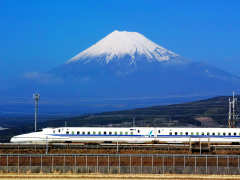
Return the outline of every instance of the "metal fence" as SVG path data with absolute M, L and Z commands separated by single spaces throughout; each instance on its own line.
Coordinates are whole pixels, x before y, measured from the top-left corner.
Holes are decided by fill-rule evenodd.
M 190 174 L 194 173 L 199 174 L 240 174 L 239 156 L 233 155 L 180 155 L 146 154 L 136 154 L 132 155 L 122 154 L 58 154 L 47 155 L 43 154 L 38 155 L 34 154 L 0 154 L 0 171 L 7 172 L 25 172 L 30 171 L 34 173 L 40 172 L 49 173 L 59 171 L 65 173 L 70 171 L 74 173 L 88 173 L 92 172 L 97 173 L 134 173 L 132 174 L 142 173 L 165 174 L 163 173 Z

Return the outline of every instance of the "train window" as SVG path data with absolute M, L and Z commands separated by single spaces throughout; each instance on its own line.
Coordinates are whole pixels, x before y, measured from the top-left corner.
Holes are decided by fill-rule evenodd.
M 180 135 L 183 135 L 183 132 L 180 132 Z
M 94 130 L 93 132 L 94 136 L 96 133 Z
M 179 133 L 175 132 L 175 136 L 176 135 Z
M 197 132 L 196 135 L 199 135 L 199 132 Z
M 124 133 L 120 132 L 120 136 L 121 135 Z
M 109 134 L 111 135 L 112 133 L 110 130 Z
M 220 135 L 220 132 L 218 132 L 218 135 Z
M 193 131 L 192 133 L 191 131 L 191 135 L 194 135 Z
M 125 132 L 125 135 L 128 135 L 128 132 Z
M 78 132 L 77 130 L 77 134 L 80 134 L 79 130 Z
M 115 131 L 114 134 L 117 135 L 117 131 Z
M 90 134 L 90 131 L 88 131 L 88 134 Z
M 188 135 L 188 132 L 184 133 L 187 135 Z
M 69 131 L 66 131 L 66 134 L 69 134 Z
M 204 135 L 204 132 L 202 132 L 202 135 Z
M 225 136 L 226 134 L 224 131 L 223 135 Z
M 101 131 L 99 131 L 98 134 L 101 135 Z
M 74 131 L 72 131 L 72 134 L 74 134 Z
M 55 133 L 55 130 L 53 130 L 53 133 Z
M 85 134 L 85 131 L 83 131 L 82 134 Z
M 140 130 L 138 130 L 138 133 L 140 133 Z
M 158 133 L 160 133 L 160 130 L 158 130 Z
M 59 134 L 61 131 L 59 128 L 58 130 Z
M 228 135 L 231 136 L 231 133 L 229 131 Z
M 213 132 L 212 135 L 215 135 L 215 132 Z
M 104 131 L 104 135 L 106 135 L 106 131 Z
M 208 133 L 207 131 L 207 135 L 210 135 L 209 131 Z
M 172 132 L 169 132 L 169 135 L 172 135 Z
M 236 133 L 234 133 L 234 136 L 236 136 Z
M 131 132 L 131 135 L 133 135 L 133 132 Z

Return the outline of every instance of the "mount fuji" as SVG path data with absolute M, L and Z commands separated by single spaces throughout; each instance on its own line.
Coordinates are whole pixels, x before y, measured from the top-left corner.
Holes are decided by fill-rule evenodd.
M 32 93 L 39 92 L 43 98 L 74 98 L 80 101 L 71 101 L 71 105 L 76 109 L 94 109 L 98 111 L 116 110 L 150 106 L 168 103 L 175 103 L 196 100 L 219 95 L 228 95 L 233 91 L 240 87 L 240 78 L 206 63 L 207 62 L 193 62 L 158 45 L 139 33 L 135 32 L 119 31 L 114 31 L 98 42 L 61 65 L 38 77 L 38 82 L 33 79 L 29 81 L 17 88 L 7 91 L 9 95 L 17 93 L 22 96 L 30 96 Z
M 95 44 L 58 67 L 49 72 L 55 75 L 68 78 L 68 82 L 72 81 L 76 81 L 83 86 L 77 90 L 85 97 L 114 98 L 138 98 L 147 97 L 180 96 L 187 96 L 191 94 L 197 94 L 201 96 L 212 94 L 213 95 L 224 92 L 232 91 L 240 85 L 240 79 L 236 76 L 221 70 L 204 62 L 192 62 L 183 57 L 168 50 L 156 44 L 137 32 L 115 31 L 110 34 Z

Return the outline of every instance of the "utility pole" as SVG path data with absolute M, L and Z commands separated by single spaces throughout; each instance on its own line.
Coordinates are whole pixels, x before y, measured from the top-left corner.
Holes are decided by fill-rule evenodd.
M 40 98 L 40 94 L 33 94 L 33 98 L 35 101 L 35 131 L 37 131 L 37 115 L 38 105 L 38 101 Z
M 234 91 L 233 93 L 233 118 L 232 127 L 235 128 L 235 123 L 236 119 L 235 112 L 235 103 L 237 106 L 237 98 L 234 97 Z
M 133 127 L 135 127 L 135 117 L 133 117 Z
M 231 114 L 232 116 L 231 110 L 231 106 L 232 102 L 230 101 L 230 97 L 229 99 L 229 119 L 228 120 L 229 128 L 231 128 Z
M 234 91 L 233 94 L 233 101 L 231 102 L 229 97 L 229 118 L 228 122 L 229 124 L 229 128 L 235 128 L 236 117 L 235 112 L 235 105 L 237 105 L 237 98 L 234 97 Z M 233 109 L 232 111 L 231 113 L 231 109 Z
M 48 154 L 48 136 L 46 136 L 46 154 Z

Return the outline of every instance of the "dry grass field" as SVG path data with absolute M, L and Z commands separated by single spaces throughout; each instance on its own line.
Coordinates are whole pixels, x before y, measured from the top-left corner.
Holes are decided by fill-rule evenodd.
M 232 175 L 176 175 L 170 174 L 164 175 L 160 175 L 144 174 L 146 175 L 126 174 L 114 175 L 110 174 L 104 175 L 106 174 L 77 174 L 79 175 L 71 174 L 60 174 L 62 175 L 56 174 L 10 174 L 6 174 L 4 175 L 0 175 L 0 179 L 9 180 L 16 179 L 14 180 L 33 179 L 42 179 L 46 180 L 59 179 L 63 180 L 68 179 L 83 179 L 87 180 L 96 179 L 116 179 L 114 180 L 121 179 L 126 179 L 124 180 L 131 179 L 165 179 L 170 180 L 172 179 L 177 180 L 177 179 L 181 180 L 185 180 L 210 179 L 216 180 L 221 179 L 227 180 L 228 179 L 240 179 L 240 176 Z
M 150 174 L 138 175 L 140 174 L 116 174 L 118 175 L 112 174 L 70 174 L 72 173 L 60 174 L 56 173 L 50 174 L 19 174 L 9 173 L 7 174 L 0 174 L 0 179 L 7 180 L 12 180 L 35 179 L 42 180 L 40 179 L 49 180 L 55 179 L 59 180 L 80 179 L 90 180 L 95 179 L 102 179 L 100 180 L 109 179 L 119 180 L 126 179 L 124 180 L 137 179 L 154 179 L 179 180 L 197 180 L 204 179 L 217 180 L 222 179 L 227 180 L 238 179 L 240 180 L 240 176 L 238 175 L 184 175 L 164 174 L 166 175 L 158 174 L 154 175 Z

